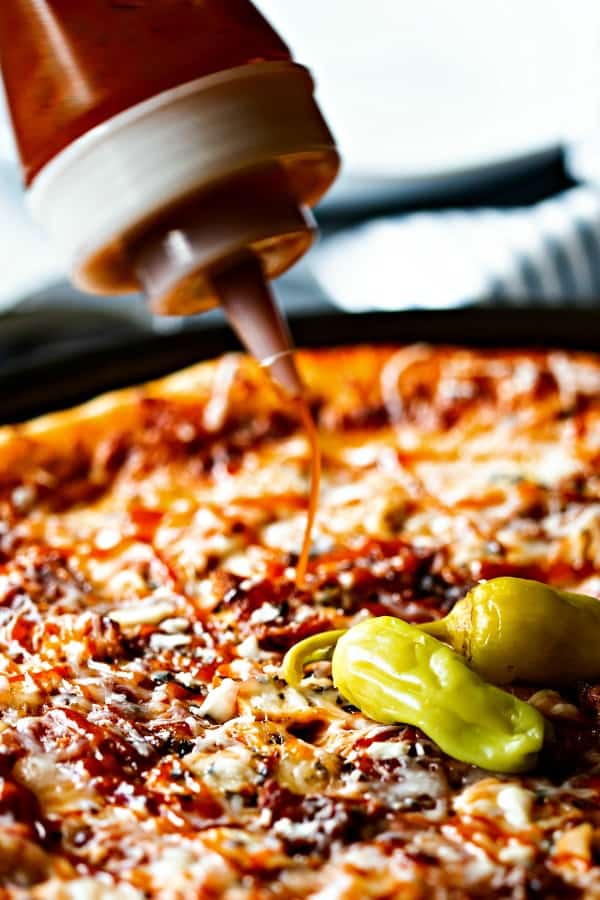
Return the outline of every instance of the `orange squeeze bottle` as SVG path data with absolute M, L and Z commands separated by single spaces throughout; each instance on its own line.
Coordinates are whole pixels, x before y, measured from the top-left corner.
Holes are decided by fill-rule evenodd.
M 305 68 L 293 62 L 286 46 L 249 0 L 0 0 L 0 59 L 8 102 L 33 216 L 46 228 L 68 262 L 74 283 L 91 293 L 118 294 L 143 290 L 155 312 L 179 315 L 198 312 L 222 302 L 248 348 L 273 367 L 272 372 L 293 394 L 300 390 L 287 335 L 267 283 L 283 272 L 309 248 L 315 231 L 310 209 L 333 182 L 340 164 L 334 142 L 314 99 L 312 78 Z

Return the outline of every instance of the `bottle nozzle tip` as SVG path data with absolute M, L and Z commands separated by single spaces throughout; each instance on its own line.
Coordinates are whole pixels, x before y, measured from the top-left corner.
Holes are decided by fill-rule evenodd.
M 294 356 L 294 351 L 290 348 L 271 357 L 261 360 L 261 367 L 268 369 L 273 379 L 279 383 L 285 390 L 289 394 L 293 397 L 302 395 L 303 391 L 303 385 L 296 366 Z
M 247 257 L 236 265 L 213 279 L 214 285 L 228 319 L 242 342 L 247 348 L 271 374 L 274 379 L 292 396 L 300 396 L 303 392 L 302 383 L 295 364 L 293 347 L 289 333 L 269 285 L 265 279 L 260 262 L 254 257 Z

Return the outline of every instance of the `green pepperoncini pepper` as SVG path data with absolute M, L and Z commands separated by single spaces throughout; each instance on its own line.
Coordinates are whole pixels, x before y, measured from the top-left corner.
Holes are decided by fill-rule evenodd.
M 449 755 L 459 760 L 498 772 L 521 772 L 533 768 L 544 740 L 545 722 L 537 710 L 510 694 L 483 681 L 456 652 L 423 632 L 419 628 L 392 617 L 385 616 L 366 620 L 341 634 L 334 632 L 318 635 L 319 647 L 313 646 L 315 638 L 310 638 L 293 648 L 284 661 L 284 671 L 296 684 L 303 665 L 314 659 L 314 652 L 335 646 L 332 658 L 333 682 L 343 697 L 371 718 L 384 724 L 403 723 L 419 727 Z
M 535 581 L 511 577 L 501 577 L 479 583 L 457 604 L 445 619 L 420 626 L 422 630 L 448 643 L 465 657 L 471 666 L 485 678 L 497 684 L 521 681 L 549 686 L 572 683 L 581 679 L 600 679 L 600 602 L 595 598 L 560 590 Z

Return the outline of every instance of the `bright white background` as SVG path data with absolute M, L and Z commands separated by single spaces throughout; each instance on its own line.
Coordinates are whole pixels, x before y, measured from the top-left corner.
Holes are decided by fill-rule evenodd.
M 348 175 L 397 176 L 408 178 L 445 174 L 543 150 L 585 132 L 600 115 L 600 3 L 596 0 L 317 0 L 258 0 L 258 5 L 287 39 L 300 61 L 306 62 L 315 72 L 322 102 L 342 147 Z
M 359 186 L 382 183 L 410 190 L 416 179 L 436 185 L 461 172 L 534 154 L 600 130 L 600 2 L 594 0 L 326 0 L 256 0 L 260 7 L 280 30 L 299 58 L 313 69 L 319 85 L 319 96 L 342 148 L 345 175 L 337 189 L 337 198 L 346 201 Z M 0 161 L 0 265 L 3 275 L 0 285 L 0 302 L 8 302 L 60 276 L 60 265 L 21 212 L 16 171 Z M 0 159 L 11 158 L 10 138 L 0 109 Z

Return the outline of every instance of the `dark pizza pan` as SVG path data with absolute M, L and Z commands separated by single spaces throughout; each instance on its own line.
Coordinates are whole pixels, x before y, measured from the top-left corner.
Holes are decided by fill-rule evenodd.
M 222 324 L 203 325 L 201 320 L 178 333 L 160 336 L 142 335 L 111 336 L 106 340 L 98 340 L 86 350 L 72 350 L 59 358 L 45 358 L 42 352 L 35 361 L 14 362 L 0 371 L 0 423 L 6 424 L 77 404 L 102 392 L 146 381 L 239 347 L 229 328 Z M 515 309 L 495 307 L 486 309 L 463 309 L 454 311 L 381 313 L 350 315 L 333 312 L 292 318 L 291 325 L 298 346 L 312 347 L 372 343 L 407 343 L 415 341 L 485 348 L 546 347 L 600 351 L 600 309 Z

